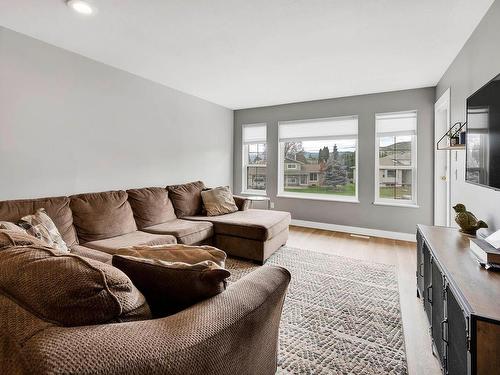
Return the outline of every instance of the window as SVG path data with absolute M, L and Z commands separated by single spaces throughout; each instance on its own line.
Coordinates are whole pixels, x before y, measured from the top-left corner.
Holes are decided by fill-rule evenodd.
M 417 115 L 416 111 L 407 112 L 380 114 L 376 114 L 376 144 L 375 203 L 380 203 L 400 205 L 416 205 L 416 188 L 417 168 L 416 170 Z
M 279 122 L 279 157 L 278 196 L 327 200 L 357 201 L 357 152 L 358 120 L 357 116 Z
M 260 193 L 265 195 L 266 185 L 266 171 L 267 155 L 266 134 L 267 128 L 266 124 L 250 124 L 242 126 L 243 140 L 243 164 L 242 177 L 243 175 L 242 188 L 243 192 Z

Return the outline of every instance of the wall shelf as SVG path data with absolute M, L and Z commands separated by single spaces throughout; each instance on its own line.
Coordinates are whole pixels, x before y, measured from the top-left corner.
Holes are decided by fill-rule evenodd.
M 463 122 L 456 122 L 439 140 L 436 145 L 437 150 L 465 150 L 466 148 L 465 143 L 460 143 L 463 135 L 466 131 L 465 129 L 467 122 L 461 123 Z M 455 142 L 453 144 L 452 140 Z

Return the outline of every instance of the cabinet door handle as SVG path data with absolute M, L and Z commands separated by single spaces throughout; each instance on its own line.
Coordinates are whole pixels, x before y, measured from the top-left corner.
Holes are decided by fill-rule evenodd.
M 419 274 L 422 278 L 424 276 L 423 273 L 423 268 L 424 264 L 422 262 L 419 266 Z
M 448 337 L 447 339 L 448 334 L 447 333 L 445 338 L 445 324 L 446 326 L 446 331 L 448 331 L 448 321 L 449 320 L 445 319 L 441 322 L 441 332 L 442 340 L 446 343 L 448 344 Z
M 426 295 L 427 301 L 428 303 L 432 304 L 432 298 L 430 298 L 431 296 L 432 285 L 429 285 L 427 288 L 427 297 Z

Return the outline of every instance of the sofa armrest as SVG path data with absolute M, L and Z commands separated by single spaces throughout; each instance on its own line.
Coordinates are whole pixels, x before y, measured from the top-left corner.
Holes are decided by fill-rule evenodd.
M 233 195 L 233 197 L 237 206 L 239 211 L 244 211 L 250 208 L 250 201 L 247 197 L 241 196 Z
M 50 327 L 36 334 L 25 343 L 22 349 L 24 358 L 29 358 L 34 373 L 48 373 L 141 374 L 274 374 L 277 367 L 278 332 L 282 308 L 290 276 L 288 271 L 279 267 L 264 266 L 258 269 L 231 285 L 222 293 L 169 317 L 144 321 L 68 328 Z

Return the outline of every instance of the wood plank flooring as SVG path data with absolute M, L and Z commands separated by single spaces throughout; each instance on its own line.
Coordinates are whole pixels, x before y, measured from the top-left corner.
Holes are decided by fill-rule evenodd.
M 441 374 L 438 361 L 431 353 L 431 340 L 429 332 L 429 325 L 424 312 L 421 300 L 416 297 L 416 243 L 373 237 L 368 239 L 353 237 L 346 233 L 291 226 L 287 246 L 333 254 L 364 260 L 394 265 L 397 267 L 402 315 L 409 375 L 428 375 Z

